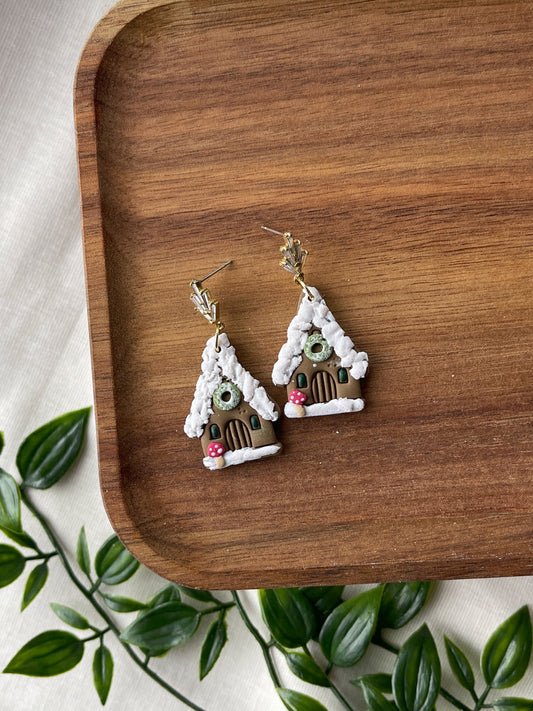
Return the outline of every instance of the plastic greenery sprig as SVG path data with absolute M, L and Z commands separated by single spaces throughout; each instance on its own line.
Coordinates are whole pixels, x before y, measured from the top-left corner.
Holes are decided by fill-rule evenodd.
M 97 627 L 72 608 L 52 603 L 52 608 L 61 621 L 73 628 L 88 632 L 88 636 L 81 637 L 68 631 L 52 630 L 41 633 L 24 645 L 5 667 L 4 672 L 32 676 L 52 676 L 69 671 L 82 660 L 87 643 L 97 642 L 93 660 L 93 681 L 102 705 L 106 703 L 112 682 L 114 662 L 111 653 L 104 641 L 107 634 L 114 634 L 133 662 L 157 683 L 187 706 L 198 711 L 205 711 L 181 693 L 149 667 L 152 658 L 162 656 L 174 647 L 187 641 L 196 631 L 202 618 L 207 615 L 216 615 L 216 620 L 208 630 L 200 658 L 200 677 L 205 676 L 215 663 L 225 642 L 226 634 L 225 615 L 234 603 L 221 601 L 208 591 L 197 591 L 171 584 L 166 586 L 145 603 L 109 593 L 104 588 L 125 582 L 139 569 L 139 563 L 124 547 L 116 536 L 112 536 L 99 548 L 94 560 L 95 578 L 91 570 L 91 561 L 84 528 L 80 530 L 76 551 L 77 564 L 87 583 L 78 576 L 48 522 L 28 495 L 28 488 L 47 489 L 61 479 L 70 468 L 80 451 L 90 410 L 86 409 L 64 415 L 32 433 L 22 444 L 17 455 L 17 466 L 22 478 L 20 485 L 5 470 L 0 470 L 0 531 L 21 546 L 34 550 L 36 555 L 24 556 L 16 547 L 0 544 L 0 587 L 7 586 L 22 574 L 28 561 L 43 560 L 29 574 L 23 595 L 22 610 L 42 591 L 48 575 L 48 561 L 53 555 L 58 557 L 71 581 L 89 602 L 100 621 Z M 54 550 L 50 553 L 42 553 L 36 542 L 22 529 L 21 502 L 34 514 Z M 120 613 L 139 611 L 136 620 L 122 631 L 113 620 L 107 609 Z M 201 609 L 182 602 L 183 595 L 203 604 Z
M 52 676 L 69 671 L 81 661 L 87 645 L 94 643 L 93 682 L 102 705 L 106 704 L 113 677 L 113 657 L 105 642 L 106 635 L 114 635 L 139 669 L 189 708 L 204 711 L 153 670 L 150 662 L 191 639 L 200 630 L 203 617 L 214 618 L 205 634 L 199 661 L 200 681 L 212 670 L 228 640 L 226 616 L 234 607 L 261 650 L 281 705 L 290 711 L 327 711 L 322 703 L 308 695 L 282 685 L 279 662 L 303 682 L 328 689 L 343 710 L 354 711 L 364 702 L 370 711 L 433 711 L 440 696 L 461 711 L 480 711 L 489 707 L 499 711 L 533 711 L 533 700 L 500 696 L 494 692 L 514 686 L 524 675 L 531 661 L 532 629 L 529 609 L 524 606 L 494 630 L 481 653 L 480 668 L 486 686 L 478 691 L 471 662 L 457 644 L 445 637 L 444 642 L 448 664 L 466 701 L 441 686 L 441 662 L 433 636 L 424 623 L 398 647 L 383 636 L 384 630 L 399 630 L 412 621 L 421 611 L 431 590 L 428 582 L 391 583 L 370 588 L 345 600 L 343 586 L 265 590 L 259 590 L 260 609 L 271 638 L 265 638 L 249 616 L 238 593 L 231 591 L 232 600 L 225 601 L 208 591 L 192 589 L 170 583 L 145 602 L 109 593 L 109 587 L 121 584 L 133 576 L 140 566 L 115 535 L 102 544 L 92 562 L 84 528 L 79 533 L 76 549 L 77 573 L 47 520 L 30 496 L 29 490 L 50 488 L 65 475 L 79 454 L 83 442 L 90 408 L 60 416 L 29 435 L 19 448 L 16 461 L 21 483 L 0 468 L 0 530 L 19 547 L 0 542 L 0 588 L 11 584 L 35 561 L 25 584 L 20 610 L 24 610 L 44 588 L 52 559 L 59 560 L 74 586 L 92 607 L 96 620 L 94 624 L 74 609 L 54 602 L 50 607 L 64 624 L 79 631 L 51 630 L 40 633 L 21 648 L 6 666 L 3 672 L 36 676 Z M 337 668 L 351 668 L 358 664 L 372 644 L 384 648 L 396 657 L 389 670 L 352 679 L 352 701 L 335 679 Z M 22 527 L 21 503 L 35 516 L 52 550 L 46 553 Z M 138 613 L 134 621 L 121 630 L 111 613 Z M 0 454 L 5 439 L 0 431 Z

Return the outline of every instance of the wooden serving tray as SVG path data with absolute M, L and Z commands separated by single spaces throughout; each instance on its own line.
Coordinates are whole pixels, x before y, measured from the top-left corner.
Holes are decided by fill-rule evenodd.
M 102 493 L 112 524 L 130 550 L 157 573 L 184 584 L 212 589 L 347 583 L 388 580 L 533 574 L 533 461 L 532 196 L 533 120 L 531 98 L 533 3 L 525 0 L 491 1 L 192 0 L 166 3 L 126 0 L 98 25 L 81 59 L 76 88 L 76 112 Z M 183 434 L 206 340 L 213 331 L 189 303 L 189 283 L 230 258 L 235 263 L 208 282 L 241 362 L 282 405 L 286 394 L 271 384 L 271 369 L 297 306 L 299 290 L 278 266 L 280 239 L 260 230 L 261 224 L 292 232 L 310 250 L 306 280 L 321 291 L 340 324 L 370 360 L 365 410 L 356 414 L 281 421 L 279 435 L 285 447 L 280 456 L 212 472 L 203 467 L 200 444 Z

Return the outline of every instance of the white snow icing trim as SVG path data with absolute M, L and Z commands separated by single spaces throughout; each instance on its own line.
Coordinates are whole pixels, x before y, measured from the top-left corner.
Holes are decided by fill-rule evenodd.
M 341 361 L 341 367 L 347 368 L 353 378 L 357 380 L 365 376 L 368 365 L 368 354 L 362 351 L 357 352 L 352 341 L 344 332 L 333 316 L 326 303 L 316 288 L 308 287 L 315 298 L 312 302 L 308 296 L 304 294 L 297 313 L 289 325 L 287 332 L 287 342 L 281 347 L 277 361 L 273 367 L 272 378 L 275 385 L 288 385 L 293 373 L 302 361 L 302 353 L 309 331 L 313 325 L 320 330 Z
M 190 412 L 185 421 L 184 430 L 187 435 L 192 438 L 201 436 L 210 417 L 213 413 L 212 402 L 213 393 L 224 378 L 234 383 L 240 390 L 244 399 L 263 419 L 273 421 L 277 420 L 279 416 L 274 403 L 260 384 L 239 362 L 226 334 L 221 333 L 218 340 L 220 350 L 217 354 L 215 347 L 215 335 L 208 340 L 202 355 L 202 373 L 198 379 L 192 403 Z
M 240 464 L 246 461 L 252 461 L 263 457 L 275 455 L 281 448 L 281 444 L 276 445 L 268 445 L 256 448 L 248 447 L 231 451 L 226 451 L 223 456 L 224 458 L 224 465 L 220 469 L 224 468 L 228 466 Z M 207 456 L 203 458 L 203 463 L 206 468 L 213 470 L 217 469 L 216 465 L 215 458 Z
M 323 403 L 317 403 L 309 405 L 304 405 L 305 416 L 317 416 L 337 414 L 352 412 L 358 412 L 364 408 L 364 400 L 360 398 L 355 399 L 343 398 L 339 398 Z M 285 417 L 294 418 L 298 417 L 296 406 L 292 402 L 287 402 L 284 407 Z

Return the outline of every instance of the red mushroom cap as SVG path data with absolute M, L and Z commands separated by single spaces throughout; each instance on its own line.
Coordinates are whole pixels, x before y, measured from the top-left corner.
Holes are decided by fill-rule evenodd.
M 290 392 L 288 400 L 295 405 L 302 405 L 307 399 L 307 395 L 304 393 L 296 389 L 295 389 Z
M 216 442 L 212 442 L 208 444 L 207 452 L 208 456 L 215 458 L 220 456 L 224 454 L 226 450 L 223 444 Z

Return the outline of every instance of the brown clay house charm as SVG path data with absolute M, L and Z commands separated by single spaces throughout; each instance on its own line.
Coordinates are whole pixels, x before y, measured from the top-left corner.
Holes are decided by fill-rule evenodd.
M 298 312 L 288 327 L 286 343 L 282 346 L 271 377 L 276 385 L 285 385 L 287 389 L 287 401 L 284 410 L 286 417 L 297 417 L 334 414 L 360 411 L 364 406 L 359 381 L 365 375 L 368 364 L 367 353 L 356 351 L 353 343 L 338 324 L 318 291 L 312 287 L 307 287 L 309 293 L 304 292 Z
M 260 384 L 239 362 L 226 334 L 222 333 L 218 338 L 218 352 L 215 346 L 215 337 L 208 340 L 202 356 L 202 373 L 198 380 L 190 412 L 186 419 L 184 430 L 187 436 L 200 438 L 204 454 L 203 465 L 210 469 L 221 468 L 276 454 L 281 449 L 272 424 L 280 416 L 277 407 Z

